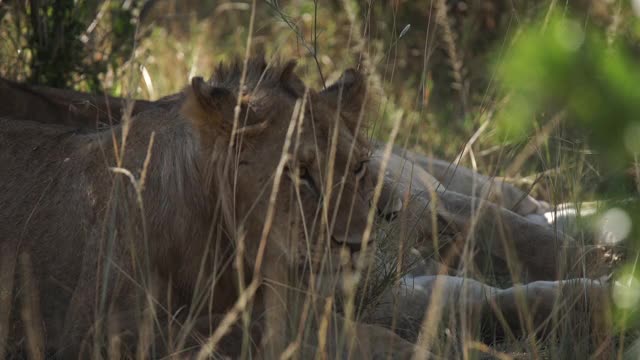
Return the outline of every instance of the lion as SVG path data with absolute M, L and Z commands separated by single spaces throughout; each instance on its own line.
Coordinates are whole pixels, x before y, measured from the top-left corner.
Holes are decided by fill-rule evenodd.
M 555 280 L 568 275 L 585 276 L 580 266 L 584 258 L 584 250 L 572 237 L 530 219 L 530 215 L 541 207 L 536 200 L 507 184 L 494 182 L 489 178 L 461 167 L 454 172 L 454 165 L 410 152 L 404 157 L 394 152 L 386 163 L 381 204 L 402 202 L 402 219 L 399 219 L 417 240 L 415 246 L 426 248 L 433 252 L 434 248 L 449 248 L 459 254 L 471 241 L 475 253 L 474 258 L 479 262 L 490 256 L 493 260 L 494 271 L 499 270 L 526 280 Z M 491 198 L 488 191 L 494 187 L 502 189 L 504 196 L 500 199 Z M 375 172 L 382 165 L 379 153 L 374 155 L 371 165 Z M 433 176 L 427 165 L 434 165 L 438 169 Z M 479 188 L 476 196 L 469 195 L 473 187 Z M 502 270 L 494 267 L 498 264 L 506 264 Z M 441 178 L 450 181 L 446 184 L 439 182 Z
M 546 206 L 514 187 L 494 180 L 457 165 L 395 148 L 390 158 L 383 159 L 383 144 L 373 144 L 368 168 L 372 174 L 377 174 L 384 161 L 386 168 L 381 200 L 378 206 L 380 215 L 395 217 L 394 223 L 408 223 L 412 237 L 418 239 L 414 245 L 419 249 L 432 246 L 434 230 L 439 232 L 440 240 L 474 237 L 479 248 L 487 248 L 492 256 L 505 264 L 516 259 L 520 261 L 525 279 L 553 280 L 563 276 L 564 272 L 578 264 L 582 256 L 574 240 L 531 221 L 531 216 L 537 216 Z M 407 339 L 414 340 L 421 323 L 425 307 L 429 302 L 435 279 L 442 279 L 448 297 L 456 298 L 463 282 L 473 292 L 484 292 L 489 295 L 471 297 L 466 300 L 470 307 L 479 309 L 476 313 L 485 313 L 491 300 L 499 303 L 505 317 L 514 329 L 519 327 L 520 315 L 514 294 L 518 293 L 518 287 L 500 291 L 472 279 L 462 280 L 473 274 L 466 273 L 461 277 L 435 276 L 443 265 L 434 263 L 435 269 L 419 273 L 418 279 L 425 283 L 417 289 L 405 286 L 386 292 L 381 298 L 395 297 L 400 301 L 404 319 L 408 321 L 406 328 L 415 329 L 408 333 L 394 329 Z M 95 131 L 96 118 L 101 115 L 127 113 L 134 117 L 152 107 L 171 109 L 175 104 L 177 94 L 154 102 L 149 101 L 98 97 L 84 93 L 22 85 L 10 89 L 9 98 L 16 98 L 20 91 L 27 91 L 25 96 L 40 96 L 44 102 L 52 98 L 60 109 L 70 109 L 66 112 L 53 112 L 45 121 L 52 123 L 77 125 L 84 130 Z M 552 309 L 565 283 L 561 282 L 537 282 L 526 285 L 536 289 L 529 301 L 544 300 L 543 315 Z M 398 310 L 388 308 L 389 302 L 384 301 L 364 320 L 392 328 L 389 315 Z M 15 110 L 7 116 L 39 119 L 37 115 Z M 586 282 L 595 289 L 605 291 L 607 287 L 601 283 L 578 278 L 578 282 Z M 98 124 L 118 124 L 121 118 L 100 118 Z M 537 251 L 551 248 L 563 249 L 564 257 L 555 257 L 556 252 Z M 506 238 L 510 243 L 507 249 L 498 234 L 512 234 Z M 435 213 L 437 228 L 433 228 L 430 220 Z M 490 191 L 500 190 L 500 197 L 493 197 Z M 571 275 L 586 276 L 574 271 Z M 501 263 L 493 261 L 494 271 L 496 265 Z M 474 217 L 480 220 L 473 225 Z M 564 260 L 572 264 L 560 264 Z M 505 268 L 506 273 L 514 269 Z
M 317 301 L 327 310 L 344 271 L 358 270 L 357 262 L 376 241 L 366 236 L 374 183 L 368 167 L 370 148 L 362 133 L 367 119 L 362 115 L 368 98 L 365 76 L 348 69 L 336 83 L 319 92 L 308 88 L 294 73 L 295 61 L 273 66 L 255 57 L 244 66 L 239 62 L 217 68 L 209 82 L 197 77 L 182 92 L 124 116 L 119 125 L 87 133 L 68 126 L 42 123 L 44 119 L 0 119 L 0 162 L 5 170 L 0 192 L 0 240 L 3 302 L 0 326 L 0 350 L 13 354 L 24 351 L 60 357 L 143 356 L 160 357 L 195 348 L 201 358 L 220 353 L 234 356 L 257 347 L 259 356 L 269 358 L 304 351 L 301 332 L 318 341 L 309 348 L 327 352 L 330 357 L 354 354 L 364 357 L 392 355 L 396 358 L 409 358 L 415 346 L 382 327 L 362 324 L 313 310 Z M 309 294 L 309 316 L 301 318 L 293 329 L 287 325 L 290 309 L 285 301 L 291 288 Z M 254 337 L 253 317 L 264 316 L 263 329 Z M 243 319 L 240 334 L 231 328 L 238 318 Z

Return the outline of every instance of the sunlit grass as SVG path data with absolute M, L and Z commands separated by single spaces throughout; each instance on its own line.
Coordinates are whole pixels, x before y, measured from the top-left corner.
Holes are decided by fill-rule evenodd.
M 616 176 L 638 150 L 635 139 L 640 102 L 640 70 L 616 39 L 625 36 L 638 40 L 637 21 L 630 18 L 628 8 L 621 14 L 607 8 L 605 17 L 626 19 L 619 28 L 587 26 L 583 18 L 557 16 L 553 5 L 524 6 L 508 10 L 483 9 L 474 4 L 444 9 L 444 1 L 434 10 L 423 4 L 352 6 L 363 29 L 358 32 L 367 42 L 367 52 L 381 81 L 384 96 L 379 115 L 369 129 L 373 138 L 387 140 L 400 115 L 404 113 L 396 145 L 439 156 L 492 176 L 501 176 L 554 205 L 570 201 L 579 207 L 582 201 L 614 196 L 633 196 L 630 192 L 612 193 L 598 189 L 603 176 Z M 197 14 L 197 7 L 173 20 L 162 5 L 147 22 L 140 23 L 135 51 L 119 68 L 112 67 L 101 76 L 105 92 L 113 95 L 154 100 L 181 90 L 194 75 L 209 77 L 216 65 L 243 56 L 249 34 L 250 6 L 221 3 L 210 9 L 210 14 Z M 597 317 L 603 309 L 591 309 L 583 320 L 571 313 L 572 305 L 558 304 L 552 312 L 550 336 L 536 339 L 529 327 L 524 329 L 525 337 L 507 334 L 490 349 L 478 342 L 478 329 L 469 330 L 463 327 L 478 319 L 464 317 L 465 309 L 445 306 L 452 299 L 440 299 L 424 309 L 427 321 L 416 326 L 414 335 L 424 349 L 449 358 L 474 358 L 486 353 L 495 357 L 572 358 L 610 355 L 616 346 L 621 354 L 632 336 L 622 339 L 618 334 L 596 334 L 590 315 Z M 322 88 L 322 77 L 329 83 L 337 78 L 343 69 L 357 65 L 361 55 L 354 53 L 353 26 L 342 4 L 314 6 L 313 0 L 282 5 L 280 13 L 265 5 L 258 6 L 252 49 L 266 53 L 267 58 L 297 58 L 301 75 L 315 88 Z M 347 298 L 347 316 L 364 316 L 384 289 L 395 286 L 406 270 L 393 262 L 408 252 L 406 243 L 403 249 L 396 248 L 405 240 L 389 235 L 380 248 L 377 284 L 366 299 Z M 613 302 L 624 316 L 639 305 L 636 259 L 632 257 L 614 281 L 623 285 L 613 287 Z M 611 215 L 625 224 L 615 223 L 613 232 L 629 227 L 623 234 L 616 233 L 616 243 L 626 243 L 638 237 L 638 212 L 633 208 Z M 0 66 L 0 72 L 7 77 L 25 79 L 15 68 L 24 68 L 24 55 L 18 56 L 15 48 L 3 40 L 0 52 L 12 65 Z M 510 285 L 513 279 L 485 273 L 486 282 Z M 231 313 L 236 321 L 247 304 L 243 303 Z M 590 247 L 593 240 L 585 236 L 577 239 Z M 214 333 L 207 343 L 217 344 L 219 333 Z M 587 225 L 576 230 L 577 235 L 591 231 Z M 474 254 L 466 252 L 464 261 L 472 262 Z M 410 22 L 411 27 L 400 39 L 399 34 Z M 534 312 L 524 305 L 524 317 Z M 247 292 L 251 297 L 254 284 L 248 284 Z M 605 161 L 593 152 L 608 155 Z M 621 320 L 618 330 L 629 324 Z

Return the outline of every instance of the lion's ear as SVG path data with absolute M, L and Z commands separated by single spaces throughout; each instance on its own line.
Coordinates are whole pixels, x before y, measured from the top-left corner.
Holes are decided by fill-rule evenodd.
M 359 72 L 353 69 L 347 69 L 338 80 L 320 93 L 323 96 L 330 101 L 340 105 L 340 108 L 344 111 L 348 111 L 359 112 L 365 99 L 367 90 L 366 88 L 367 84 L 365 76 Z
M 237 103 L 237 98 L 231 91 L 225 88 L 217 87 L 211 85 L 207 83 L 200 77 L 194 77 L 191 82 L 191 86 L 186 91 L 186 98 L 181 110 L 183 115 L 188 119 L 201 138 L 206 141 L 214 141 L 220 138 L 230 139 L 233 130 L 234 114 L 234 110 Z M 245 127 L 257 124 L 257 117 L 248 104 L 248 98 L 242 100 L 240 115 L 238 118 L 238 125 L 236 130 L 240 130 Z
M 349 118 L 356 120 L 360 113 L 365 110 L 363 108 L 367 99 L 367 79 L 363 74 L 353 69 L 347 69 L 338 80 L 319 94 L 333 104 L 343 112 L 347 114 Z
M 305 90 L 305 86 L 301 79 L 296 75 L 294 71 L 298 63 L 294 60 L 289 60 L 284 66 L 280 78 L 280 82 L 282 86 L 294 96 L 298 98 L 303 97 Z

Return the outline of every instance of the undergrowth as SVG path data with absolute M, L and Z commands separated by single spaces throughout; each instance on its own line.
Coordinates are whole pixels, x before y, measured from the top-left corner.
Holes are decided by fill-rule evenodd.
M 640 10 L 626 1 L 585 0 L 568 2 L 549 1 L 469 0 L 401 1 L 274 1 L 258 2 L 253 33 L 249 33 L 250 2 L 212 1 L 137 1 L 65 2 L 48 1 L 38 12 L 22 2 L 0 2 L 0 74 L 4 77 L 46 85 L 154 100 L 181 90 L 194 75 L 208 76 L 216 65 L 244 55 L 249 36 L 253 53 L 264 53 L 267 59 L 297 59 L 299 72 L 307 83 L 318 89 L 336 80 L 344 68 L 359 67 L 373 77 L 380 99 L 380 115 L 368 130 L 372 139 L 387 140 L 398 115 L 403 114 L 396 145 L 445 159 L 512 183 L 529 193 L 554 205 L 598 200 L 636 197 L 640 184 L 637 155 L 640 132 L 638 123 L 640 84 Z M 545 338 L 510 336 L 506 334 L 490 348 L 476 341 L 477 336 L 455 331 L 464 320 L 454 314 L 439 321 L 430 350 L 450 358 L 593 358 L 621 357 L 636 335 L 628 315 L 636 304 L 616 311 L 616 327 L 611 334 L 595 334 L 607 339 L 595 341 L 587 320 L 563 318 L 561 306 L 553 314 L 558 317 Z M 367 309 L 384 289 L 394 286 L 408 270 L 396 265 L 398 256 L 409 256 L 408 246 L 400 251 L 382 240 L 378 256 L 384 266 L 376 271 L 377 287 L 362 290 L 366 295 L 357 312 L 364 317 Z M 623 207 L 635 222 L 623 250 L 617 250 L 616 257 L 634 253 L 640 218 L 635 206 Z M 640 273 L 631 255 L 622 274 L 634 278 Z M 486 280 L 505 286 L 512 284 L 489 273 Z M 393 238 L 392 232 L 380 225 L 381 239 Z M 582 48 L 580 55 L 561 46 Z M 592 246 L 590 237 L 578 239 Z M 69 13 L 55 6 L 67 6 Z

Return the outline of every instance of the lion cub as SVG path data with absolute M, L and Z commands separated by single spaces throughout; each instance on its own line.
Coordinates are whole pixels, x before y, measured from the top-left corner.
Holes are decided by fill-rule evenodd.
M 371 357 L 392 354 L 395 358 L 410 357 L 414 346 L 382 328 L 350 322 L 332 315 L 330 305 L 345 268 L 353 268 L 351 258 L 376 243 L 364 237 L 374 183 L 367 167 L 370 147 L 362 132 L 366 122 L 367 92 L 365 77 L 349 69 L 336 83 L 321 92 L 307 88 L 294 72 L 295 62 L 272 66 L 257 58 L 249 61 L 244 73 L 242 63 L 219 67 L 208 82 L 196 77 L 185 90 L 130 116 L 124 116 L 119 126 L 83 134 L 70 127 L 43 124 L 47 119 L 0 120 L 0 165 L 4 172 L 0 190 L 0 264 L 2 275 L 0 306 L 0 356 L 22 352 L 68 358 L 184 355 L 184 351 L 194 351 L 203 357 L 225 354 L 236 357 L 254 351 L 267 358 L 314 349 L 335 356 Z

